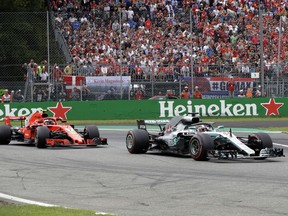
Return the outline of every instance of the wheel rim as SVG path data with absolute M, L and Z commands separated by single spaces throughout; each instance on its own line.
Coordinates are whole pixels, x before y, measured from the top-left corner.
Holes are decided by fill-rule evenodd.
M 129 134 L 126 139 L 126 145 L 128 149 L 131 149 L 133 146 L 133 136 L 130 134 Z
M 200 142 L 198 140 L 194 139 L 195 140 L 192 140 L 190 144 L 191 154 L 194 155 L 198 155 L 200 151 L 201 145 L 200 147 Z
M 38 144 L 38 136 L 37 132 L 36 132 L 34 140 L 35 145 L 37 146 Z

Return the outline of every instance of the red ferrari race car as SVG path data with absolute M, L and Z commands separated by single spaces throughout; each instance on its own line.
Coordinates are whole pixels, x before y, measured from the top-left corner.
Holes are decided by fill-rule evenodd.
M 30 144 L 35 144 L 36 147 L 41 148 L 45 148 L 48 146 L 56 147 L 57 146 L 88 146 L 107 145 L 107 138 L 100 137 L 98 128 L 94 125 L 89 125 L 85 127 L 82 131 L 75 129 L 74 126 L 66 123 L 66 120 L 58 117 L 48 117 L 48 114 L 44 111 L 38 111 L 28 116 L 24 116 L 14 117 L 6 116 L 4 119 L 4 125 L 0 125 L 0 145 L 9 144 L 11 140 L 14 140 Z M 11 121 L 21 121 L 21 127 L 11 127 Z

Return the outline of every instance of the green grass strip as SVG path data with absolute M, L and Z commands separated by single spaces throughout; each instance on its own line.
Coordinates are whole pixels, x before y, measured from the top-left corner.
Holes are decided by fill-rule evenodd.
M 97 214 L 93 211 L 89 210 L 84 210 L 74 209 L 59 207 L 44 207 L 33 205 L 20 205 L 9 204 L 5 205 L 0 205 L 0 215 L 7 216 L 99 216 L 104 214 Z M 104 215 L 109 216 L 109 213 Z

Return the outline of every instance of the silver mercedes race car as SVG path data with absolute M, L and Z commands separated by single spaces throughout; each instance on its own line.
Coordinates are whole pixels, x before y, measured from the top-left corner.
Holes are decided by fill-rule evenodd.
M 231 128 L 229 131 L 225 131 L 223 126 L 214 127 L 214 122 L 202 122 L 198 116 L 194 113 L 192 113 L 188 116 L 176 116 L 169 120 L 137 120 L 138 129 L 128 131 L 126 138 L 126 146 L 129 152 L 133 154 L 140 153 L 145 153 L 148 151 L 156 151 L 174 153 L 184 155 L 191 155 L 192 158 L 197 161 L 206 160 L 212 157 L 220 159 L 233 159 L 240 158 L 263 159 L 271 157 L 279 157 L 284 156 L 283 149 L 277 148 L 273 148 L 273 143 L 269 135 L 265 133 L 254 133 L 247 136 L 249 137 L 239 137 L 232 133 Z

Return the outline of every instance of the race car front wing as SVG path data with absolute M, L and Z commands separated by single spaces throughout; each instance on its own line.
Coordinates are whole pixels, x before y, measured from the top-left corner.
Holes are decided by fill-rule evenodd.
M 210 155 L 213 157 L 220 159 L 237 159 L 235 158 L 244 159 L 260 159 L 278 157 L 285 157 L 283 148 L 267 148 L 261 150 L 258 156 L 254 155 L 248 155 L 244 153 L 246 152 L 240 152 L 236 150 L 212 150 L 208 151 L 209 155 Z

